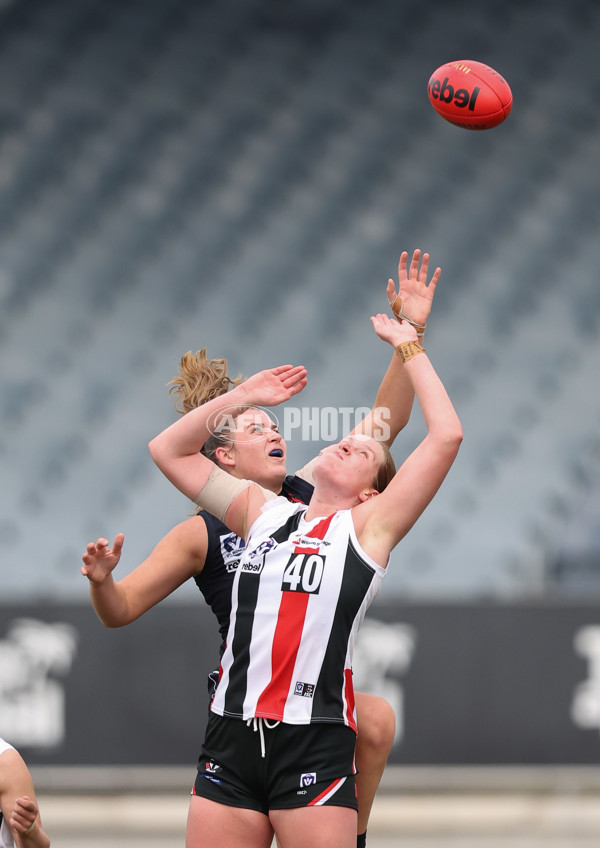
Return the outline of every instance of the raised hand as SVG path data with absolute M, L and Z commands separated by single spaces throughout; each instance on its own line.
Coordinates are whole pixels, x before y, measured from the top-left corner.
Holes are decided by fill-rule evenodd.
M 288 400 L 303 389 L 307 382 L 307 369 L 301 366 L 284 365 L 262 371 L 250 377 L 229 393 L 229 397 L 233 399 L 234 392 L 246 405 L 275 406 Z
M 370 319 L 377 335 L 383 340 L 395 347 L 405 341 L 417 341 L 417 331 L 411 324 L 406 321 L 397 321 L 385 314 L 378 313 Z
M 441 268 L 437 266 L 428 285 L 427 280 L 430 257 L 428 253 L 424 253 L 421 260 L 421 251 L 417 248 L 413 254 L 412 260 L 408 268 L 408 255 L 405 250 L 401 254 L 398 267 L 398 291 L 396 292 L 394 280 L 388 279 L 387 292 L 388 300 L 397 319 L 401 319 L 401 312 L 412 322 L 424 328 L 426 324 L 430 313 L 435 290 L 441 274 Z
M 124 533 L 119 533 L 115 538 L 112 549 L 109 546 L 108 540 L 103 538 L 99 538 L 96 543 L 88 543 L 86 550 L 82 557 L 84 565 L 81 568 L 81 573 L 94 583 L 100 583 L 114 570 L 120 559 L 124 538 Z

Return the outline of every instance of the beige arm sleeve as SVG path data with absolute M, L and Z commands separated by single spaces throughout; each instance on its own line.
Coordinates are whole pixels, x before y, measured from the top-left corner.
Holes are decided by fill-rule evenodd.
M 225 523 L 225 517 L 231 503 L 246 489 L 256 484 L 249 480 L 236 478 L 221 469 L 215 465 L 210 474 L 205 485 L 193 501 L 196 505 L 205 509 L 220 520 Z M 275 498 L 277 494 L 259 486 L 268 500 Z

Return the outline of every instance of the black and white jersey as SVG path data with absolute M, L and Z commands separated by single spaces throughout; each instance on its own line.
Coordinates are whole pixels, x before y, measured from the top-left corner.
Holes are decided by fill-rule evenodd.
M 257 716 L 294 724 L 322 722 L 344 723 L 356 730 L 356 722 L 352 675 L 352 658 L 355 635 L 368 607 L 378 593 L 385 570 L 363 551 L 356 536 L 350 509 L 308 522 L 304 518 L 306 507 L 279 498 L 268 503 L 252 527 L 234 579 L 231 619 L 216 692 L 211 707 L 216 714 L 246 719 Z
M 208 537 L 208 548 L 204 566 L 201 572 L 193 578 L 218 621 L 220 634 L 223 641 L 222 650 L 229 625 L 233 581 L 245 544 L 243 540 L 229 529 L 224 523 L 210 513 L 203 510 L 198 513 L 205 521 Z M 313 486 L 302 478 L 295 475 L 287 475 L 282 486 L 281 495 L 291 502 L 307 504 L 312 496 Z

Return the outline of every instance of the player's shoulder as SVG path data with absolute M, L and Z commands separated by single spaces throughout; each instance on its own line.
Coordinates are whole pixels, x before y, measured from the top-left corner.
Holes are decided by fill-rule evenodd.
M 299 512 L 306 510 L 306 506 L 304 503 L 291 501 L 282 495 L 280 495 L 266 502 L 262 507 L 260 513 L 253 523 L 248 538 L 255 539 L 262 534 L 270 534 L 285 524 L 294 515 Z
M 201 508 L 195 516 L 203 519 L 210 537 L 213 534 L 221 534 L 224 532 L 231 532 L 222 521 L 211 513 Z
M 14 779 L 21 777 L 27 773 L 27 767 L 20 753 L 11 745 L 4 740 L 0 740 L 0 791 L 6 786 L 9 781 L 12 785 Z
M 4 753 L 5 751 L 10 750 L 15 750 L 13 746 L 0 736 L 0 755 Z

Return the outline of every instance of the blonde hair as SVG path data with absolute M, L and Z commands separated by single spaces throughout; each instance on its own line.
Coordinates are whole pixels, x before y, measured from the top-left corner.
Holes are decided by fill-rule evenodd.
M 227 374 L 227 358 L 207 359 L 206 349 L 202 348 L 194 353 L 188 351 L 180 359 L 178 374 L 168 383 L 170 396 L 175 396 L 175 410 L 182 415 L 225 393 L 231 388 L 237 387 L 242 380 L 241 374 L 232 380 Z M 218 447 L 230 447 L 233 443 L 229 427 L 225 426 L 217 432 L 211 434 L 200 452 L 217 464 L 216 451 Z
M 236 387 L 242 380 L 241 374 L 232 380 L 227 374 L 227 359 L 208 359 L 206 355 L 206 349 L 202 348 L 194 354 L 190 351 L 186 352 L 180 359 L 178 374 L 168 383 L 170 396 L 175 396 L 175 410 L 182 415 L 227 392 L 230 387 Z

